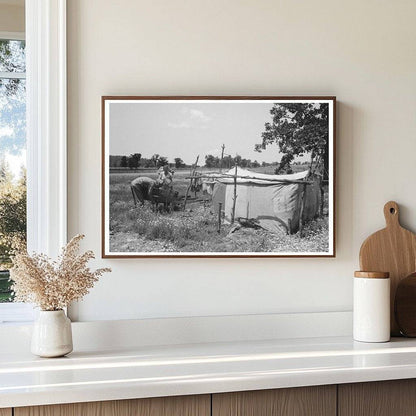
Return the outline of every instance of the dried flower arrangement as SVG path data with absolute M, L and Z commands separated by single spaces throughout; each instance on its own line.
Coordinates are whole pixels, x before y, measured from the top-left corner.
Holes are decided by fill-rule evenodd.
M 28 254 L 27 249 L 16 253 L 13 259 L 13 266 L 10 272 L 10 277 L 13 282 L 13 287 L 16 302 L 27 302 L 36 304 L 40 309 L 48 311 L 59 310 L 69 305 L 72 301 L 80 299 L 87 294 L 102 274 L 112 270 L 108 268 L 103 268 L 91 271 L 86 264 L 95 257 L 92 251 L 88 251 L 82 254 L 78 254 L 80 242 L 85 235 L 76 235 L 62 250 L 61 254 L 55 262 L 44 254 Z

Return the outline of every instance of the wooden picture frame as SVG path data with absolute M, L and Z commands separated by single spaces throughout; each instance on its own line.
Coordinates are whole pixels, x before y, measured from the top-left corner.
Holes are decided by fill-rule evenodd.
M 335 257 L 336 98 L 332 96 L 102 96 L 102 258 L 149 258 L 202 257 L 207 258 L 264 257 Z

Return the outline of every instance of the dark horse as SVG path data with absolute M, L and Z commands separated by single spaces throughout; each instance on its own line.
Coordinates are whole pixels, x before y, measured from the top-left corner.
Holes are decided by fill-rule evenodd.
M 178 192 L 173 190 L 171 186 L 165 186 L 163 185 L 159 186 L 155 185 L 150 192 L 150 198 L 152 199 L 152 203 L 155 211 L 159 211 L 159 204 L 162 204 L 163 209 L 167 212 L 171 212 L 175 208 L 175 204 L 178 199 Z
M 178 197 L 178 192 L 173 191 L 172 186 L 161 185 L 157 184 L 154 180 L 148 177 L 138 177 L 131 182 L 131 189 L 135 206 L 139 203 L 144 206 L 145 199 L 146 200 L 150 201 L 153 209 L 157 211 L 159 207 L 159 204 L 163 204 L 164 211 L 170 212 L 173 208 L 174 204 Z

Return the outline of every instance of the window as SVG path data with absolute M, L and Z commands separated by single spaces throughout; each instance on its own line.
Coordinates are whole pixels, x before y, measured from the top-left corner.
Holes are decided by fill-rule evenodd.
M 4 125 L 0 115 L 0 129 L 4 128 L 3 133 L 11 134 L 26 129 L 26 135 L 19 135 L 26 138 L 27 193 L 23 194 L 27 199 L 27 225 L 26 229 L 28 250 L 41 252 L 56 258 L 60 248 L 66 243 L 66 16 L 66 0 L 50 0 L 46 1 L 25 1 L 25 22 L 26 42 L 14 42 L 24 40 L 24 36 L 0 32 L 0 39 L 10 43 L 15 53 L 6 52 L 6 57 L 12 61 L 7 68 L 3 65 L 0 71 L 1 79 L 0 102 L 8 103 L 10 111 L 14 106 L 16 118 L 12 127 Z M 0 323 L 28 322 L 34 318 L 34 311 L 31 305 L 11 302 L 0 302 Z M 15 172 L 20 172 L 21 163 L 24 158 L 24 146 L 15 136 L 16 146 L 6 152 L 0 137 L 0 159 L 4 152 L 11 163 L 9 167 Z M 10 83 L 9 90 L 26 94 L 26 107 L 18 106 L 18 98 L 22 99 L 23 95 L 1 94 Z M 17 108 L 27 113 L 26 126 L 23 117 L 17 122 Z M 3 299 L 8 297 L 6 284 L 3 280 L 0 284 L 4 293 Z M 25 75 L 27 65 L 27 80 Z M 20 207 L 24 209 L 23 201 Z
M 6 39 L 0 35 L 0 299 L 1 303 L 12 301 L 8 269 L 11 265 L 10 258 L 14 248 L 20 244 L 26 244 L 26 68 L 25 41 L 17 34 L 11 39 Z

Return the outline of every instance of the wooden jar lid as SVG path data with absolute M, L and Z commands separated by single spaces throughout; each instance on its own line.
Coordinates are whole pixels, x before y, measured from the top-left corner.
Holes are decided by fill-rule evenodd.
M 359 278 L 379 278 L 384 279 L 389 278 L 389 272 L 369 271 L 355 271 L 354 273 L 354 277 Z

